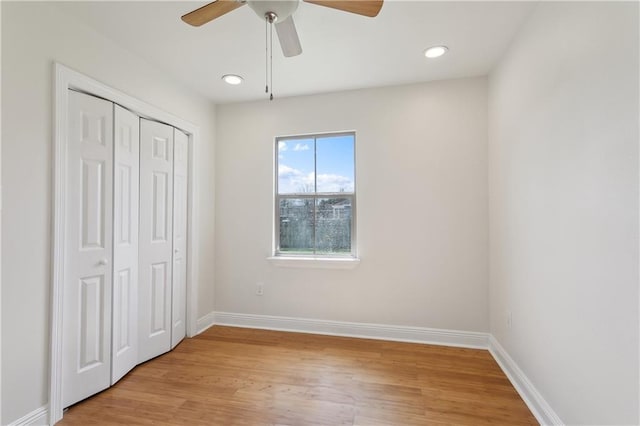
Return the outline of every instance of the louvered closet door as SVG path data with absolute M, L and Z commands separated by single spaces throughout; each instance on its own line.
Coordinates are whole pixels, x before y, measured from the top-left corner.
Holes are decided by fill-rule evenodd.
M 140 208 L 139 251 L 139 341 L 138 362 L 143 362 L 170 350 L 171 346 L 171 321 L 173 229 L 173 128 L 150 120 L 140 119 Z
M 174 133 L 174 212 L 173 245 L 174 249 L 173 260 L 172 317 L 172 349 L 186 336 L 186 290 L 187 270 L 186 266 L 187 256 L 187 216 L 188 208 L 187 201 L 188 179 L 188 139 L 187 135 L 176 129 Z
M 113 293 L 112 346 L 112 373 L 111 384 L 115 383 L 138 363 L 138 239 L 139 169 L 139 116 L 115 104 L 114 125 L 114 243 Z
M 66 172 L 66 184 L 65 217 L 66 237 L 63 300 L 63 403 L 66 407 L 110 386 L 112 263 L 113 103 L 84 94 L 69 91 L 69 133 Z

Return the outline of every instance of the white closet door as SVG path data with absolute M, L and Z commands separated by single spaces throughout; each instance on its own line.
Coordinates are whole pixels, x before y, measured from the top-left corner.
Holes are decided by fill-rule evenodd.
M 140 221 L 139 244 L 139 347 L 138 362 L 143 362 L 170 350 L 171 342 L 172 252 L 173 226 L 173 127 L 148 120 L 140 119 Z
M 113 287 L 112 372 L 111 385 L 119 380 L 138 363 L 138 229 L 139 181 L 139 116 L 115 104 L 114 127 L 114 234 Z
M 174 251 L 173 256 L 172 321 L 172 349 L 186 336 L 186 290 L 187 270 L 186 266 L 187 254 L 187 201 L 188 179 L 188 136 L 182 132 L 176 129 L 174 133 L 174 188 L 173 207 L 174 211 L 173 244 Z
M 63 405 L 66 407 L 108 387 L 110 383 L 112 266 L 112 223 L 113 103 L 84 94 L 69 91 L 69 130 L 66 183 L 67 187 L 66 212 L 66 258 L 64 282 L 63 315 Z

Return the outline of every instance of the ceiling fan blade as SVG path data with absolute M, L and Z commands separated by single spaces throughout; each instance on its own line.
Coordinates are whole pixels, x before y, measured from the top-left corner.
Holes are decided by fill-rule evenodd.
M 303 0 L 305 2 L 353 13 L 369 17 L 373 17 L 377 16 L 383 5 L 383 0 Z
M 302 53 L 302 49 L 292 16 L 288 16 L 284 21 L 275 23 L 276 30 L 284 56 L 289 57 L 300 55 Z
M 245 2 L 237 0 L 217 0 L 180 17 L 184 22 L 193 26 L 200 26 L 213 20 L 244 5 Z

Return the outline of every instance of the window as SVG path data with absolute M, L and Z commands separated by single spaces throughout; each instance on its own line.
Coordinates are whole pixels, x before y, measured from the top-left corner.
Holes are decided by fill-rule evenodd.
M 276 138 L 275 239 L 275 255 L 355 257 L 355 132 Z

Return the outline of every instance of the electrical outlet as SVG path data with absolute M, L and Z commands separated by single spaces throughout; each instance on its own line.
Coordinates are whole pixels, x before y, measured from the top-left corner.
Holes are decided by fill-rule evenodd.
M 264 294 L 264 283 L 260 282 L 259 281 L 256 285 L 256 295 L 261 296 Z
M 508 329 L 511 329 L 513 321 L 512 312 L 509 311 L 507 314 L 507 318 L 506 323 Z

